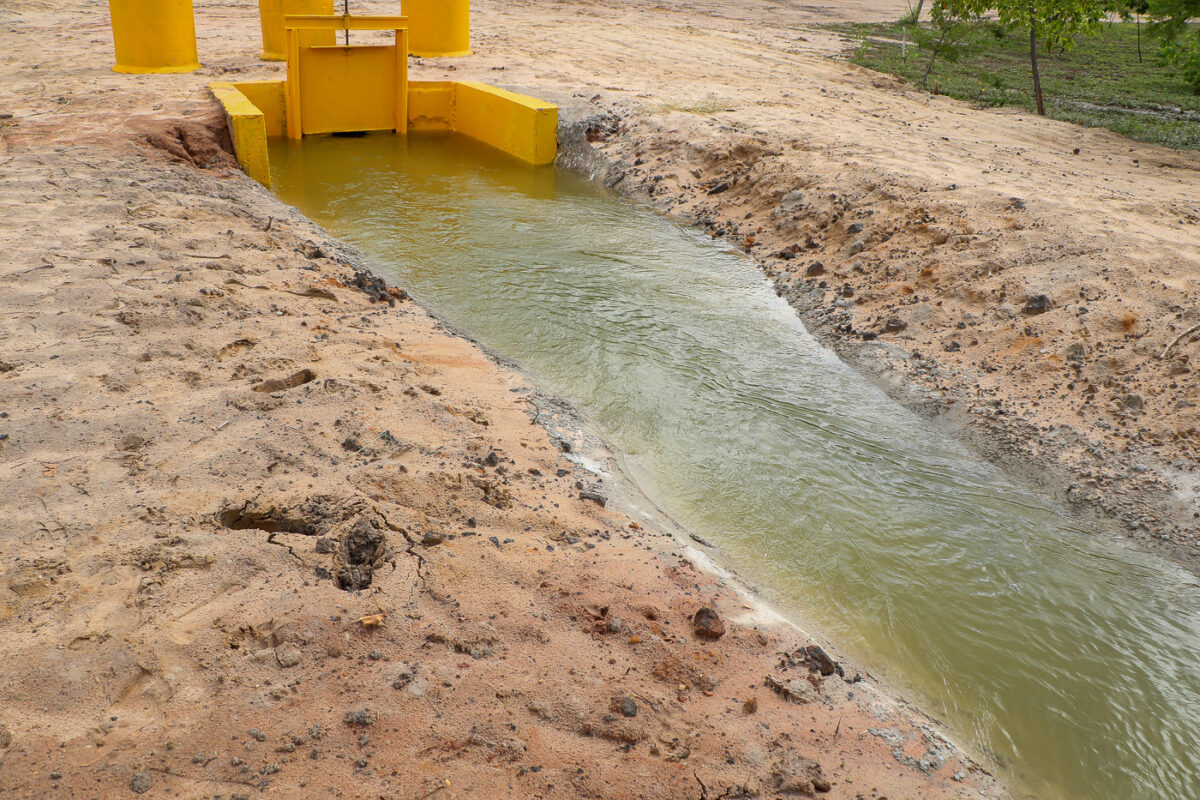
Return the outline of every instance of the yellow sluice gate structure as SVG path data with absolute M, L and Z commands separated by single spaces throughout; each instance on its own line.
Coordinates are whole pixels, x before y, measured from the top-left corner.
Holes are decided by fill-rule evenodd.
M 393 130 L 399 134 L 407 133 L 408 55 L 408 30 L 405 17 L 289 16 L 286 20 L 288 55 L 287 61 L 286 126 L 288 138 L 298 139 L 307 134 L 353 131 Z M 301 33 L 316 30 L 394 31 L 394 45 L 319 46 L 305 45 L 301 42 Z
M 184 73 L 199 69 L 194 16 L 192 0 L 109 0 L 116 61 L 113 70 L 122 73 Z
M 483 142 L 532 165 L 552 164 L 557 154 L 558 107 L 542 100 L 479 83 L 442 81 L 410 82 L 408 76 L 409 31 L 406 17 L 371 17 L 300 15 L 286 17 L 287 81 L 219 82 L 209 86 L 225 110 L 238 161 L 252 178 L 270 186 L 267 137 L 285 136 L 295 139 L 314 134 L 368 131 L 430 131 L 457 132 Z M 306 33 L 342 30 L 394 30 L 393 45 L 316 45 L 303 43 Z
M 334 0 L 259 0 L 260 20 L 263 44 L 263 51 L 260 55 L 261 60 L 282 61 L 286 59 L 287 49 L 287 34 L 285 26 L 285 17 L 291 15 L 334 15 Z M 332 29 L 306 31 L 300 38 L 303 45 L 336 45 L 336 32 Z

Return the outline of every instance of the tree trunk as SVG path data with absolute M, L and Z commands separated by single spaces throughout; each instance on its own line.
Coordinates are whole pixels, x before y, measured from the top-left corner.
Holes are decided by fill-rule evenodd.
M 1136 14 L 1137 26 L 1137 47 L 1139 59 L 1139 64 L 1143 62 L 1140 29 L 1140 13 Z
M 919 23 L 920 17 L 923 7 L 925 0 L 918 0 L 918 2 L 915 13 L 912 16 L 912 20 L 914 24 Z
M 1030 42 L 1032 71 L 1037 111 L 1039 115 L 1046 116 L 1040 77 L 1037 50 L 1036 23 L 1033 5 L 1031 2 L 1030 7 Z

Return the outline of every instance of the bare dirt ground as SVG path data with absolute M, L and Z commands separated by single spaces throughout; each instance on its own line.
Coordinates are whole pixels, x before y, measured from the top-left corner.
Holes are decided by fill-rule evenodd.
M 259 63 L 255 12 L 250 2 L 197 2 L 203 71 L 191 76 L 115 76 L 104 3 L 19 0 L 0 6 L 0 480 L 4 520 L 0 557 L 0 793 L 4 798 L 493 797 L 709 798 L 819 794 L 840 798 L 942 798 L 1003 794 L 911 710 L 813 648 L 795 629 L 764 616 L 668 535 L 641 527 L 579 492 L 615 490 L 565 455 L 561 436 L 583 446 L 571 419 L 530 385 L 361 269 L 365 263 L 237 171 L 205 84 L 213 78 L 271 76 L 281 67 Z M 473 68 L 495 82 L 506 35 L 525 61 L 519 78 L 548 88 L 583 85 L 612 13 L 634 22 L 634 7 L 481 5 L 478 16 L 481 55 Z M 533 17 L 580 33 L 544 58 L 534 53 Z M 661 41 L 688 40 L 677 9 L 646 9 Z M 695 614 L 708 606 L 720 615 L 696 632 Z M 557 417 L 557 434 L 530 423 Z

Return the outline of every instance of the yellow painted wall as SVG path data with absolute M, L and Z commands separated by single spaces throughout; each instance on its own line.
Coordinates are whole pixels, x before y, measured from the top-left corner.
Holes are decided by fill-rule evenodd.
M 199 67 L 192 0 L 109 0 L 116 59 L 114 70 L 123 73 L 176 73 L 191 72 Z
M 270 187 L 270 177 L 266 122 L 263 112 L 231 83 L 218 82 L 210 84 L 211 91 L 224 108 L 237 160 L 249 176 L 266 186 Z
M 263 44 L 262 59 L 281 61 L 286 59 L 286 34 L 284 24 L 284 15 L 318 14 L 329 15 L 334 14 L 334 0 L 259 0 L 260 20 Z M 336 44 L 336 32 L 332 30 L 304 31 L 300 37 L 301 46 L 332 45 Z
M 252 82 L 237 82 L 232 85 L 263 113 L 267 137 L 277 137 L 285 135 L 285 105 L 284 101 L 285 81 L 254 81 Z
M 440 81 L 421 82 L 413 81 L 409 83 L 408 117 L 410 130 L 433 131 L 452 131 L 454 127 L 456 85 L 452 82 Z
M 474 82 L 457 82 L 456 87 L 455 130 L 486 143 L 527 162 L 536 165 L 553 163 L 557 150 L 557 106 L 534 98 Z

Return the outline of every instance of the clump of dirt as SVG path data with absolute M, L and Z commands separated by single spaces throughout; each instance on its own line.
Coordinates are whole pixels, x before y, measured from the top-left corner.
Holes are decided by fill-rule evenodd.
M 371 586 L 375 567 L 384 560 L 386 551 L 386 537 L 373 521 L 360 517 L 341 539 L 341 546 L 334 557 L 338 565 L 334 577 L 337 587 L 347 591 L 357 591 Z

